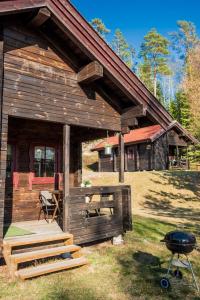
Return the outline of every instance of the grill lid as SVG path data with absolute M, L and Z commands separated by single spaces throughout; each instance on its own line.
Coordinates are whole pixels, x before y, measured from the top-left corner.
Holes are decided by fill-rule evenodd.
M 168 233 L 167 233 L 162 241 L 163 242 L 165 242 L 168 249 L 172 251 L 174 253 L 184 253 L 186 254 L 192 252 L 196 245 L 196 239 L 194 235 L 190 233 L 186 232 L 178 231 L 172 231 Z

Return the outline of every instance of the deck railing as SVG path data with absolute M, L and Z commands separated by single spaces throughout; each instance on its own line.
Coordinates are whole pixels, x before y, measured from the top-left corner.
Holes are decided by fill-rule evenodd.
M 74 235 L 75 243 L 86 243 L 116 236 L 127 230 L 131 230 L 132 226 L 131 209 L 131 191 L 130 186 L 114 186 L 110 187 L 96 186 L 97 187 L 85 188 L 74 188 L 70 189 L 69 206 L 69 230 Z

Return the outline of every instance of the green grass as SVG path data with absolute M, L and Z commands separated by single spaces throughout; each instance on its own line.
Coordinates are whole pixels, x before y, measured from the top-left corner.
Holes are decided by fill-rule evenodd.
M 134 231 L 128 232 L 125 236 L 125 246 L 113 246 L 109 243 L 100 246 L 94 246 L 86 249 L 90 265 L 87 267 L 76 269 L 54 274 L 23 282 L 19 281 L 9 282 L 7 277 L 6 272 L 0 272 L 0 299 L 12 300 L 16 299 L 29 300 L 104 300 L 130 300 L 135 299 L 140 300 L 177 299 L 195 300 L 200 299 L 195 290 L 189 287 L 183 287 L 179 285 L 168 291 L 163 291 L 159 285 L 159 280 L 165 273 L 170 253 L 166 248 L 164 244 L 160 242 L 166 232 L 176 229 L 175 225 L 155 219 L 138 216 L 134 216 Z M 200 279 L 200 266 L 199 253 L 195 251 L 191 256 L 196 274 Z M 187 271 L 183 271 L 185 280 L 189 282 L 190 277 Z M 199 232 L 194 224 L 189 230 Z
M 33 234 L 29 231 L 12 225 L 10 226 L 4 229 L 6 230 L 4 230 L 5 234 L 4 237 L 6 238 L 10 237 L 21 236 Z

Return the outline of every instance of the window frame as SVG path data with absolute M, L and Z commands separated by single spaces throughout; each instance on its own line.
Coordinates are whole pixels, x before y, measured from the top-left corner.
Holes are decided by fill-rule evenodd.
M 46 143 L 40 142 L 42 143 L 37 142 L 39 143 L 32 143 L 30 146 L 30 169 L 32 181 L 33 184 L 43 184 L 54 183 L 55 181 L 55 176 L 58 172 L 59 168 L 59 148 L 58 144 L 50 143 Z M 49 147 L 55 149 L 55 161 L 54 176 L 52 177 L 47 176 L 41 177 L 36 177 L 35 174 L 34 161 L 35 163 L 35 147 L 39 147 L 39 146 L 47 148 Z

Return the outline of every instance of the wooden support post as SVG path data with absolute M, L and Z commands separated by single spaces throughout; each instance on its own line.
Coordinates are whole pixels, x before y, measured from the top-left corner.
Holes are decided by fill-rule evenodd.
M 82 142 L 78 142 L 77 147 L 77 155 L 78 153 L 77 162 L 77 182 L 78 186 L 80 186 L 82 182 Z
M 124 163 L 125 165 L 124 170 L 127 171 L 128 171 L 128 157 L 127 148 L 126 146 L 124 150 L 125 152 L 124 156 L 125 162 Z
M 101 172 L 101 155 L 99 151 L 98 154 L 98 172 Z
M 114 148 L 113 151 L 113 171 L 116 172 L 117 172 L 117 152 L 116 154 L 117 148 Z
M 64 125 L 63 130 L 63 231 L 66 232 L 68 231 L 69 225 L 69 183 L 70 163 L 70 126 L 68 125 Z
M 121 132 L 120 134 L 119 137 L 119 155 L 120 159 L 119 174 L 119 182 L 124 183 L 124 160 L 125 162 L 124 155 L 124 136 Z
M 1 249 L 3 237 L 4 217 L 4 213 L 5 193 L 5 189 L 6 171 L 7 149 L 7 144 L 8 122 L 8 116 L 4 114 L 3 105 L 3 91 L 4 61 L 4 45 L 3 32 L 3 28 L 1 28 L 0 31 L 0 251 Z

